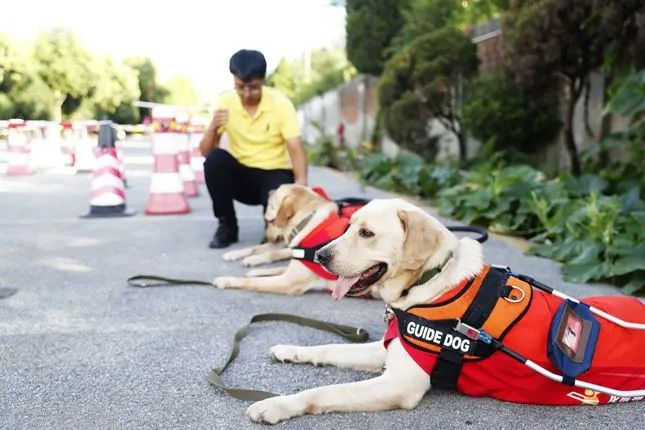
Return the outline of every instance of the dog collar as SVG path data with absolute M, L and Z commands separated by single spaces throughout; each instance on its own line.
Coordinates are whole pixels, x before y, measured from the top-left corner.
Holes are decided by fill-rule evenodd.
M 314 213 L 311 213 L 298 223 L 298 225 L 293 229 L 289 232 L 287 243 L 291 243 L 292 241 L 300 232 L 312 218 L 314 215 Z
M 452 251 L 451 251 L 444 260 L 441 265 L 438 266 L 425 271 L 421 276 L 412 286 L 408 288 L 408 290 L 414 287 L 424 284 L 441 272 L 453 257 L 454 255 Z

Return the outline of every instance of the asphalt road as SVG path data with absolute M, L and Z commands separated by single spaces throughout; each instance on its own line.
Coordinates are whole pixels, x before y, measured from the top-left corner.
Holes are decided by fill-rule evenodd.
M 209 280 L 217 275 L 242 275 L 245 270 L 239 264 L 222 261 L 222 252 L 206 248 L 215 227 L 204 186 L 200 197 L 190 200 L 192 211 L 189 215 L 151 217 L 143 215 L 148 192 L 150 170 L 149 147 L 138 143 L 125 149 L 128 165 L 128 206 L 138 211 L 136 217 L 116 219 L 78 219 L 88 211 L 90 176 L 42 172 L 26 178 L 0 178 L 0 290 L 18 289 L 15 294 L 0 300 L 0 429 L 180 429 L 230 429 L 261 428 L 244 416 L 249 403 L 231 398 L 207 384 L 208 369 L 226 359 L 232 333 L 253 314 L 267 312 L 289 312 L 367 328 L 374 340 L 383 335 L 382 302 L 348 299 L 335 303 L 324 293 L 311 293 L 294 298 L 192 286 L 140 290 L 127 287 L 125 279 L 140 272 Z M 645 402 L 597 407 L 544 407 L 510 404 L 490 399 L 470 398 L 448 392 L 432 391 L 415 410 L 374 413 L 336 413 L 295 418 L 278 426 L 287 429 L 605 429 L 643 429 Z M 319 385 L 363 380 L 371 374 L 333 368 L 273 363 L 267 354 L 269 347 L 280 342 L 310 345 L 340 341 L 333 335 L 282 323 L 263 323 L 255 326 L 243 342 L 241 356 L 224 375 L 226 383 L 288 394 Z M 506 265 L 574 295 L 619 294 L 618 289 L 605 285 L 578 285 L 562 282 L 559 266 L 549 260 L 523 255 L 518 249 L 494 239 L 484 244 L 487 261 Z M 355 196 L 387 196 L 385 192 L 363 187 L 345 175 L 325 169 L 312 168 L 311 184 L 324 186 L 332 197 Z M 240 205 L 241 247 L 258 242 L 263 234 L 259 208 Z

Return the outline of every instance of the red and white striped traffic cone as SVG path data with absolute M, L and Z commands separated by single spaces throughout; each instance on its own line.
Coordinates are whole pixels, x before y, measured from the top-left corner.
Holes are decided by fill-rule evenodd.
M 204 135 L 203 133 L 191 133 L 189 143 L 191 149 L 191 153 L 190 164 L 195 176 L 197 184 L 205 184 L 204 169 L 203 165 L 205 160 L 199 149 L 199 145 Z
M 120 170 L 124 183 L 125 186 L 128 187 L 128 183 L 126 173 L 124 158 L 122 149 L 118 148 L 116 148 L 117 159 L 119 163 L 120 169 Z
M 25 121 L 21 119 L 10 119 L 8 125 L 8 162 L 6 172 L 6 176 L 19 176 L 30 175 L 34 173 L 31 167 L 31 153 L 29 141 L 29 137 L 25 129 Z
M 179 161 L 179 171 L 184 187 L 184 192 L 187 197 L 195 197 L 199 195 L 196 178 L 190 163 L 190 158 L 191 156 L 189 146 L 189 135 L 183 134 L 178 134 L 177 136 L 181 139 L 179 147 L 178 159 Z
M 76 159 L 76 153 L 75 142 L 76 140 L 74 130 L 74 122 L 67 120 L 59 122 L 62 128 L 61 132 L 62 138 L 61 144 L 62 142 L 61 148 L 63 152 L 65 161 L 65 165 L 69 167 L 75 167 Z
M 131 216 L 136 213 L 126 208 L 126 199 L 123 180 L 119 168 L 119 164 L 116 155 L 116 149 L 112 147 L 100 147 L 97 151 L 96 166 L 93 175 L 91 189 L 90 212 L 82 218 L 105 217 L 113 217 Z
M 177 134 L 172 132 L 163 132 L 153 134 L 154 170 L 152 176 L 150 186 L 150 193 L 146 208 L 146 214 L 151 215 L 176 214 L 181 214 L 190 213 L 190 208 L 184 190 L 184 185 L 179 172 L 179 163 L 177 147 Z

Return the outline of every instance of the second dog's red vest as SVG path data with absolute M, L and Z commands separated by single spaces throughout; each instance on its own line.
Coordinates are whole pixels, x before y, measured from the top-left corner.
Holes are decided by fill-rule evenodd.
M 313 249 L 318 248 L 339 237 L 345 232 L 349 224 L 349 219 L 336 213 L 332 213 L 329 217 L 311 231 L 295 248 L 306 248 Z M 322 278 L 329 280 L 335 280 L 339 277 L 331 273 L 324 269 L 320 264 L 308 259 L 299 259 L 303 264 L 317 275 Z
M 335 280 L 339 277 L 324 269 L 321 265 L 313 261 L 313 252 L 326 244 L 339 237 L 347 230 L 349 224 L 349 220 L 353 214 L 367 203 L 367 200 L 351 198 L 335 201 L 339 206 L 338 213 L 333 213 L 319 225 L 314 228 L 311 232 L 296 245 L 291 248 L 302 250 L 304 255 L 300 257 L 294 257 L 301 261 L 304 265 L 318 276 L 324 279 L 331 280 Z M 319 187 L 314 187 L 312 190 L 327 200 L 330 200 L 325 190 Z

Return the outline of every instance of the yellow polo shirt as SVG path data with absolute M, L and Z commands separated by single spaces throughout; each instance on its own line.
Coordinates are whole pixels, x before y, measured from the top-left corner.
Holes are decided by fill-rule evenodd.
M 221 128 L 220 132 L 227 132 L 229 140 L 229 152 L 241 163 L 250 167 L 265 169 L 290 169 L 291 165 L 287 150 L 286 141 L 300 136 L 300 129 L 293 103 L 284 95 L 273 88 L 263 87 L 261 100 L 253 117 L 249 116 L 235 90 L 226 91 L 218 97 L 218 109 L 228 109 L 229 115 L 227 124 Z

